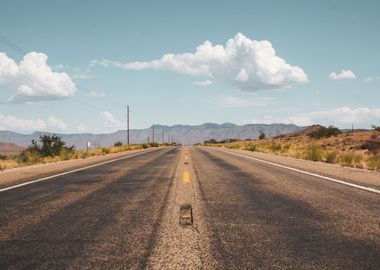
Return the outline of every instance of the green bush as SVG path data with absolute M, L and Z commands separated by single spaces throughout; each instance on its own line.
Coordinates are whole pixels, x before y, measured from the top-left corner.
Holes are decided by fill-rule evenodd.
M 115 147 L 119 147 L 123 145 L 121 141 L 119 141 L 115 143 L 114 144 Z
M 205 139 L 204 144 L 214 144 L 219 143 L 214 139 L 208 139 L 210 140 L 206 140 Z
M 380 126 L 378 126 L 372 125 L 372 128 L 376 131 L 380 131 Z
M 266 136 L 264 132 L 260 132 L 259 139 L 260 140 L 266 139 Z
M 314 143 L 309 144 L 306 151 L 306 158 L 313 161 L 321 161 L 322 159 L 322 152 L 320 147 L 317 143 L 313 142 Z
M 317 130 L 308 134 L 308 136 L 318 139 L 324 137 L 329 137 L 338 135 L 342 133 L 343 132 L 339 129 L 333 126 L 325 127 L 322 126 Z
M 149 148 L 149 145 L 145 143 L 143 145 L 142 143 L 142 148 L 145 149 Z

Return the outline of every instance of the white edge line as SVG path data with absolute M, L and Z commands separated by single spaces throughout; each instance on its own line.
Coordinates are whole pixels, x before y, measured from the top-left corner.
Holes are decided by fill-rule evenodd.
M 237 156 L 257 161 L 275 166 L 300 173 L 308 175 L 327 180 L 333 182 L 348 186 L 359 189 L 375 193 L 380 194 L 380 190 L 375 189 L 368 187 L 355 184 L 343 181 L 343 180 L 336 179 L 329 177 L 309 172 L 291 167 L 286 166 L 278 164 L 273 162 L 267 161 L 252 157 L 237 153 L 232 152 L 230 151 L 217 149 L 217 151 L 225 152 L 226 153 Z
M 61 176 L 84 170 L 95 167 L 110 163 L 121 160 L 129 158 L 143 154 L 159 150 L 157 149 L 151 149 L 153 150 L 149 150 L 129 155 L 123 157 L 110 160 L 95 164 L 80 168 L 72 170 L 57 174 L 38 179 L 26 182 L 13 186 L 8 187 L 6 188 L 0 189 L 0 192 L 2 192 L 18 188 L 24 186 L 43 181 Z

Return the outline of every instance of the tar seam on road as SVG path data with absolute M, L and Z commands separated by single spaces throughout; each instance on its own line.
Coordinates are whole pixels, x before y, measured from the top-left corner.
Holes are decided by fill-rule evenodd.
M 275 163 L 248 156 L 242 154 L 234 153 L 229 151 L 221 150 L 216 150 L 222 152 L 241 157 L 257 161 L 275 166 L 300 173 L 312 176 L 326 180 L 344 185 L 355 188 L 374 193 L 380 194 L 380 190 L 375 189 L 368 187 L 355 184 L 343 181 L 343 180 L 336 179 L 329 177 L 313 173 L 291 167 L 286 166 Z
M 103 162 L 84 167 L 72 170 L 54 175 L 38 179 L 12 186 L 6 188 L 0 189 L 0 192 L 2 192 L 14 189 L 31 184 L 47 180 L 61 176 L 65 175 L 84 170 L 99 166 L 117 161 L 130 158 L 136 156 L 155 151 L 159 150 L 157 149 L 153 149 L 155 150 L 149 150 L 142 152 L 134 154 L 119 158 L 110 160 Z

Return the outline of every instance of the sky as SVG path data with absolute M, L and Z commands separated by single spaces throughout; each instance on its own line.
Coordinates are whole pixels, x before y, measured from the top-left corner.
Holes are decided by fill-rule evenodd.
M 288 123 L 304 126 L 313 124 L 332 125 L 342 128 L 369 128 L 373 125 L 380 125 L 380 26 L 380 1 L 143 1 L 35 1 L 2 0 L 0 22 L 0 129 L 28 133 L 38 130 L 63 133 L 109 133 L 126 127 L 126 105 L 130 106 L 131 128 L 146 128 L 154 124 L 172 125 L 177 124 L 196 125 L 209 122 L 220 123 L 231 122 L 240 125 L 254 123 Z

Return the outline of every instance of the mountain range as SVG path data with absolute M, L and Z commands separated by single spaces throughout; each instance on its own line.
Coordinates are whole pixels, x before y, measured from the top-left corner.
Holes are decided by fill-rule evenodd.
M 206 123 L 201 125 L 175 125 L 171 126 L 161 125 L 154 125 L 154 140 L 159 143 L 163 143 L 163 133 L 165 142 L 176 141 L 185 144 L 195 144 L 210 139 L 222 140 L 230 138 L 249 139 L 254 139 L 258 137 L 262 131 L 267 137 L 271 137 L 298 131 L 304 128 L 302 127 L 290 124 L 272 124 L 268 125 L 264 124 L 259 124 L 237 125 L 230 123 L 219 124 L 211 123 Z M 91 147 L 100 146 L 112 146 L 116 141 L 126 142 L 126 130 L 120 130 L 115 132 L 106 134 L 93 134 L 89 133 L 73 134 L 63 134 L 55 133 L 59 136 L 69 145 L 73 145 L 78 149 L 85 149 L 90 141 Z M 35 132 L 31 134 L 22 134 L 10 131 L 0 131 L 0 142 L 7 143 L 12 143 L 22 147 L 26 147 L 30 144 L 32 139 L 35 139 L 44 134 L 53 134 L 46 132 Z M 130 129 L 130 143 L 142 143 L 153 140 L 153 126 L 145 129 Z

